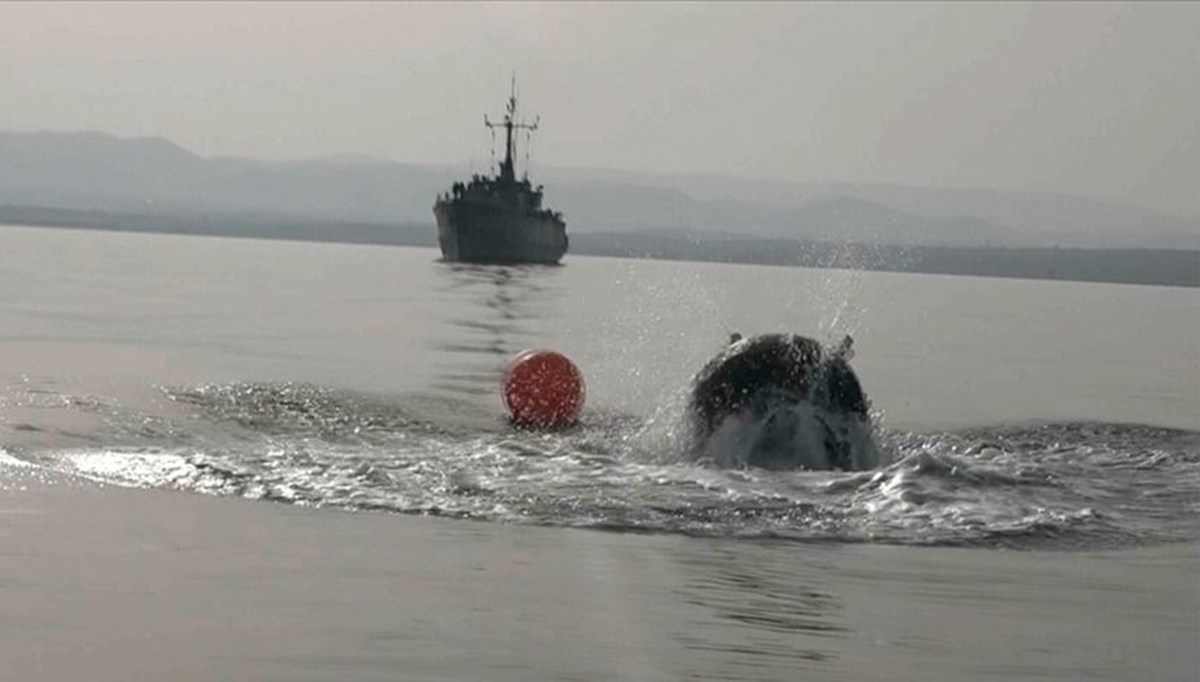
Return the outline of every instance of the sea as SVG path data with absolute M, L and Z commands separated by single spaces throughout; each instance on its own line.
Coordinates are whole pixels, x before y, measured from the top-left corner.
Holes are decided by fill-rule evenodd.
M 429 249 L 1 226 L 0 231 L 0 462 L 115 486 L 300 507 L 354 519 L 451 523 L 484 535 L 535 527 L 546 542 L 584 548 L 610 575 L 604 613 L 576 615 L 623 643 L 607 653 L 628 658 L 624 679 L 1156 679 L 1196 679 L 1200 668 L 1200 297 L 1198 289 L 573 256 L 557 267 L 452 265 Z M 854 339 L 853 367 L 870 401 L 873 460 L 860 471 L 764 470 L 696 455 L 684 445 L 689 382 L 734 334 L 798 333 L 832 345 L 848 335 Z M 586 403 L 577 427 L 548 431 L 514 429 L 506 418 L 500 383 L 507 363 L 524 349 L 551 349 L 569 357 L 585 376 Z M 609 679 L 575 640 L 562 643 L 550 668 L 453 668 L 420 679 Z M 547 634 L 562 622 L 533 616 L 520 627 Z M 848 245 L 837 263 L 851 266 L 859 255 Z

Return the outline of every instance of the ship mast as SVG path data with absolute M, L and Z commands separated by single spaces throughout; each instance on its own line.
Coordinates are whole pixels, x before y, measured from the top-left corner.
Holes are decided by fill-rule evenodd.
M 515 76 L 515 71 L 512 78 L 510 94 L 505 115 L 501 123 L 492 123 L 485 114 L 485 126 L 492 129 L 504 127 L 506 137 L 506 147 L 505 158 L 500 169 L 500 180 L 507 182 L 515 182 L 515 172 L 514 165 L 515 149 L 514 130 L 525 129 L 532 132 L 537 130 L 540 117 L 536 117 L 534 123 L 527 123 L 517 119 L 516 111 Z

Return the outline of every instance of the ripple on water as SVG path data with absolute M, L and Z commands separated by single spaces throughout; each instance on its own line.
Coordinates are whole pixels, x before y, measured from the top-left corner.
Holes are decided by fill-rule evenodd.
M 870 472 L 776 471 L 720 467 L 683 459 L 672 448 L 671 425 L 656 414 L 656 434 L 646 437 L 647 422 L 620 415 L 599 415 L 586 426 L 555 433 L 518 432 L 492 422 L 484 429 L 467 426 L 476 417 L 428 418 L 453 411 L 455 406 L 350 394 L 307 385 L 235 385 L 194 387 L 168 392 L 184 415 L 153 416 L 162 429 L 187 435 L 169 447 L 120 445 L 62 450 L 38 455 L 37 461 L 109 481 L 308 505 L 446 516 L 501 522 L 582 527 L 628 532 L 666 532 L 705 536 L 904 544 L 1066 548 L 1115 546 L 1196 538 L 1200 531 L 1200 433 L 1133 425 L 1077 423 L 1013 426 L 940 433 L 881 432 L 875 435 L 888 463 Z M 110 408 L 111 420 L 124 420 L 133 439 L 148 415 L 119 414 Z

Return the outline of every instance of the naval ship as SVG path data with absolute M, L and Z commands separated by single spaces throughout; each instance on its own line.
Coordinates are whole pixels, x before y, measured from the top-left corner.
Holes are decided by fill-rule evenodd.
M 503 121 L 495 123 L 484 117 L 485 126 L 494 131 L 503 128 L 505 139 L 505 157 L 494 177 L 474 175 L 468 183 L 455 182 L 448 193 L 439 195 L 433 208 L 437 223 L 439 244 L 445 261 L 492 264 L 536 263 L 557 265 L 569 246 L 561 213 L 542 206 L 543 186 L 532 187 L 527 174 L 518 181 L 514 167 L 515 145 L 514 132 L 524 129 L 531 132 L 537 129 L 539 118 L 530 124 L 518 119 L 514 80 Z

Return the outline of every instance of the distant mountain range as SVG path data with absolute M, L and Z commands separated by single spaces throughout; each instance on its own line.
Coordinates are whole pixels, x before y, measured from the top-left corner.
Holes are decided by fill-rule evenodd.
M 565 214 L 570 234 L 629 233 L 688 236 L 710 242 L 725 236 L 904 246 L 1200 249 L 1200 219 L 1058 195 L 1006 191 L 839 184 L 816 185 L 727 177 L 670 175 L 581 169 L 536 168 L 534 180 L 547 185 L 547 203 Z M 231 215 L 262 221 L 387 225 L 433 225 L 431 207 L 435 196 L 466 173 L 453 167 L 396 163 L 371 157 L 349 156 L 287 162 L 198 156 L 163 138 L 120 138 L 97 132 L 0 133 L 0 205 L 160 217 L 187 223 Z

